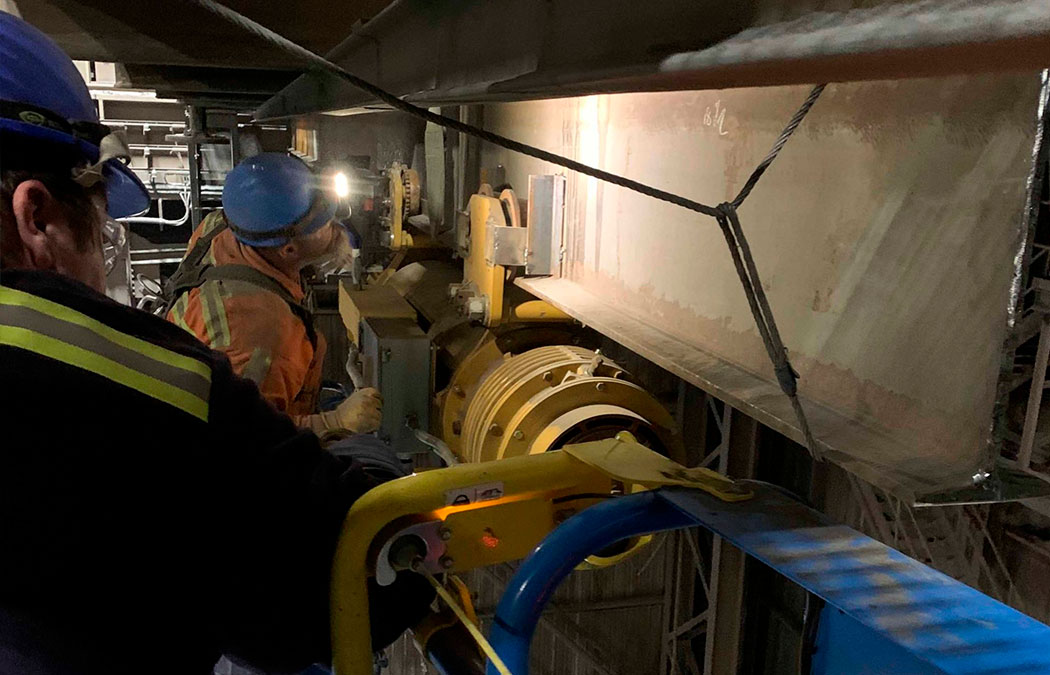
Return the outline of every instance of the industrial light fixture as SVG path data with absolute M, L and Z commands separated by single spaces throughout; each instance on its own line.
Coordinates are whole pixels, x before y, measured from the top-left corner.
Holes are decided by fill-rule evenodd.
M 334 188 L 337 196 L 341 199 L 345 199 L 350 195 L 349 182 L 347 174 L 341 171 L 334 174 Z

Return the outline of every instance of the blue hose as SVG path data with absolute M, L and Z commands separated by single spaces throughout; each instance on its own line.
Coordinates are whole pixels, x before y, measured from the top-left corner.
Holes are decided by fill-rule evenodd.
M 657 490 L 612 499 L 587 509 L 569 519 L 544 539 L 523 563 L 509 584 L 498 606 L 490 636 L 491 643 L 513 675 L 527 675 L 531 641 L 536 625 L 547 603 L 561 582 L 588 556 L 626 538 L 643 534 L 684 528 L 697 525 L 695 520 L 660 497 Z M 500 675 L 490 661 L 487 666 L 487 675 Z

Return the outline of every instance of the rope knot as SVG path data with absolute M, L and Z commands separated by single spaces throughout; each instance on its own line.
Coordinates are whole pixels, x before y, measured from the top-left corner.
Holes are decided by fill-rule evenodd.
M 731 202 L 722 202 L 714 208 L 721 214 L 717 217 L 728 219 L 736 214 L 737 206 Z

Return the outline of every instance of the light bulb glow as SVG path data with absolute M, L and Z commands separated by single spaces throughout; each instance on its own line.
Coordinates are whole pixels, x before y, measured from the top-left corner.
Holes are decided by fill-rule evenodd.
M 343 172 L 339 172 L 334 175 L 334 187 L 336 194 L 340 199 L 344 199 L 350 195 L 348 176 Z

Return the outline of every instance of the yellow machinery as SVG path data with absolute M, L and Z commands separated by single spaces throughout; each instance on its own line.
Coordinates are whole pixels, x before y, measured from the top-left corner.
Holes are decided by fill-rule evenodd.
M 396 162 L 384 172 L 389 182 L 387 210 L 382 217 L 382 223 L 390 232 L 390 248 L 396 251 L 413 247 L 414 239 L 407 227 L 408 218 L 421 213 L 421 185 L 418 172 Z
M 506 188 L 498 196 L 485 184 L 470 200 L 467 215 L 451 243 L 463 258 L 461 281 L 442 279 L 449 286 L 443 305 L 423 312 L 429 326 L 426 334 L 416 329 L 410 291 L 401 285 L 401 273 L 383 274 L 364 290 L 340 289 L 340 309 L 352 344 L 359 351 L 369 386 L 379 386 L 387 400 L 384 428 L 391 440 L 404 442 L 413 433 L 424 432 L 444 443 L 461 462 L 478 462 L 546 452 L 571 444 L 610 438 L 620 431 L 629 431 L 644 445 L 673 456 L 679 444 L 668 410 L 628 377 L 624 369 L 598 352 L 563 342 L 581 329 L 563 312 L 524 293 L 511 282 L 541 255 L 543 246 L 529 229 L 546 222 L 549 233 L 559 228 L 551 214 L 527 208 L 527 218 L 514 191 Z M 407 219 L 420 210 L 418 173 L 396 163 L 385 171 L 389 194 L 382 222 L 390 228 L 394 260 L 418 239 L 408 232 Z M 421 364 L 424 350 L 431 350 L 430 377 L 423 377 L 419 367 L 408 373 L 402 367 L 406 358 Z M 437 377 L 435 364 L 442 360 L 443 349 L 456 352 L 444 360 L 452 370 L 447 379 Z M 538 204 L 537 190 L 530 184 L 530 197 Z M 424 274 L 416 283 L 431 283 Z
M 509 266 L 525 265 L 525 240 L 526 230 L 522 225 L 518 200 L 512 190 L 504 190 L 499 197 L 493 197 L 489 186 L 483 185 L 481 191 L 471 197 L 468 207 L 469 219 L 469 233 L 463 242 L 466 247 L 463 282 L 450 288 L 453 298 L 467 316 L 487 327 L 493 327 L 502 323 L 506 314 L 504 287 Z M 551 318 L 568 319 L 566 315 L 543 302 Z
M 407 541 L 418 569 L 434 575 L 524 558 L 559 523 L 598 501 L 665 484 L 698 486 L 731 499 L 747 498 L 731 482 L 705 469 L 687 470 L 666 458 L 679 456 L 680 443 L 670 413 L 617 363 L 587 345 L 586 331 L 566 314 L 516 287 L 514 277 L 556 267 L 560 227 L 557 177 L 545 177 L 547 201 L 530 183 L 530 200 L 544 206 L 524 210 L 512 189 L 496 195 L 486 184 L 470 199 L 467 213 L 446 245 L 462 258 L 461 272 L 445 259 L 406 267 L 405 260 L 435 246 L 436 240 L 408 223 L 420 210 L 418 174 L 396 164 L 384 172 L 387 189 L 380 220 L 384 232 L 389 231 L 390 262 L 364 289 L 342 284 L 338 303 L 351 345 L 351 371 L 358 386 L 378 386 L 385 398 L 382 435 L 406 460 L 411 457 L 418 473 L 368 492 L 348 514 L 332 574 L 332 624 L 335 668 L 340 675 L 371 672 L 368 633 L 367 577 L 373 574 L 380 585 L 393 582 Z M 630 538 L 586 559 L 585 567 L 608 566 L 634 553 L 650 539 L 646 536 Z M 447 613 L 422 626 L 416 638 L 426 645 L 427 636 L 450 625 Z M 434 453 L 450 468 L 418 471 L 435 465 Z M 545 225 L 548 242 L 536 231 Z
M 389 180 L 389 221 L 395 249 L 393 264 L 366 289 L 340 288 L 340 308 L 354 352 L 359 352 L 361 365 L 356 381 L 381 389 L 385 402 L 381 432 L 404 457 L 412 456 L 416 467 L 433 466 L 431 448 L 445 461 L 475 463 L 548 453 L 570 445 L 612 438 L 625 430 L 643 445 L 674 458 L 680 445 L 670 413 L 630 377 L 623 368 L 597 351 L 564 342 L 578 340 L 582 329 L 561 311 L 524 293 L 512 283 L 514 275 L 522 273 L 531 257 L 528 228 L 515 192 L 508 189 L 495 196 L 486 184 L 469 201 L 469 229 L 457 233 L 463 262 L 461 281 L 447 280 L 449 293 L 423 293 L 440 300 L 440 307 L 427 307 L 418 321 L 410 301 L 413 286 L 401 283 L 412 274 L 395 271 L 400 255 L 417 240 L 405 229 L 408 215 L 418 208 L 418 176 L 398 164 L 384 172 Z M 643 537 L 588 559 L 589 566 L 612 565 L 647 542 Z M 446 363 L 448 378 L 439 378 L 437 363 Z M 424 273 L 416 278 L 417 286 L 429 283 Z
M 431 575 L 461 571 L 522 558 L 562 521 L 597 501 L 628 491 L 676 484 L 701 489 L 729 502 L 749 499 L 750 493 L 725 477 L 704 468 L 687 469 L 636 443 L 628 433 L 616 438 L 566 447 L 559 451 L 492 462 L 471 463 L 412 475 L 377 487 L 358 500 L 347 515 L 334 562 L 331 595 L 333 661 L 336 675 L 366 675 L 372 672 L 367 578 L 374 575 L 379 583 L 391 583 L 399 565 L 395 551 L 414 546 L 410 568 Z
M 540 347 L 515 355 L 500 353 L 493 338 L 474 350 L 455 374 L 442 404 L 442 435 L 453 451 L 464 461 L 478 462 L 551 451 L 567 444 L 607 438 L 627 429 L 645 444 L 666 453 L 677 443 L 670 414 L 643 389 L 628 380 L 622 368 L 599 353 L 573 346 L 559 345 Z

